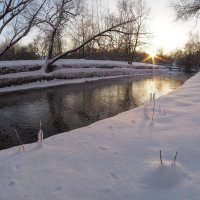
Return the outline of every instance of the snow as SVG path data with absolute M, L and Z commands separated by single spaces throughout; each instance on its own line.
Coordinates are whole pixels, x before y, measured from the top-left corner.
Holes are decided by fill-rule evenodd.
M 94 65 L 97 67 L 125 67 L 144 66 L 156 66 L 151 64 L 133 62 L 132 65 L 130 65 L 126 62 L 120 61 L 100 60 L 95 60 L 77 59 L 61 59 L 57 61 L 56 61 L 55 65 L 62 67 L 61 66 L 76 68 L 74 67 L 80 68 L 85 67 L 83 68 L 90 67 L 94 67 Z M 35 65 L 40 65 L 44 64 L 45 60 L 17 60 L 13 61 L 0 61 L 0 67 L 16 67 L 16 66 L 20 67 L 25 66 L 29 67 Z
M 127 62 L 113 61 L 105 60 L 107 61 L 97 60 L 71 59 L 66 60 L 62 59 L 55 63 L 56 67 L 52 72 L 48 73 L 44 73 L 40 68 L 44 62 L 43 60 L 27 61 L 0 61 L 0 93 L 22 90 L 32 89 L 36 88 L 53 87 L 59 85 L 67 84 L 78 83 L 86 81 L 92 81 L 104 78 L 117 77 L 122 76 L 135 75 L 154 74 L 169 73 L 169 69 L 163 66 L 161 66 L 143 63 L 134 63 L 131 65 L 127 64 Z
M 0 188 L 0 200 L 33 200 L 37 199 L 48 200 L 63 200 L 67 199 L 74 200 L 157 200 L 170 200 L 174 199 L 179 200 L 198 200 L 200 196 L 200 149 L 199 145 L 200 137 L 199 131 L 200 127 L 199 119 L 200 101 L 200 73 L 186 82 L 184 85 L 167 95 L 155 100 L 155 115 L 152 123 L 152 116 L 153 102 L 148 102 L 145 111 L 143 106 L 120 114 L 114 117 L 97 122 L 89 126 L 51 137 L 44 140 L 43 147 L 38 148 L 36 143 L 25 145 L 25 151 L 20 150 L 16 147 L 6 150 L 0 151 L 0 169 L 1 173 Z M 162 150 L 163 165 L 160 164 L 160 150 Z M 178 152 L 176 161 L 174 164 L 174 155 Z M 145 117 L 147 113 L 149 117 Z

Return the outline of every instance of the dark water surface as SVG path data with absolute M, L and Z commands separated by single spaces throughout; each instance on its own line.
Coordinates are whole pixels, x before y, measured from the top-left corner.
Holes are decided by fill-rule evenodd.
M 39 123 L 41 119 L 44 132 L 44 136 L 46 137 L 88 125 L 96 121 L 113 116 L 119 113 L 138 106 L 149 100 L 151 92 L 155 92 L 157 97 L 164 95 L 183 84 L 191 75 L 180 74 L 174 75 L 169 75 L 142 76 L 132 77 L 127 77 L 89 82 L 73 85 L 68 85 L 52 88 L 5 94 L 0 94 L 0 149 L 8 148 L 19 144 L 16 134 L 13 129 L 17 129 L 24 143 L 36 142 L 39 128 Z

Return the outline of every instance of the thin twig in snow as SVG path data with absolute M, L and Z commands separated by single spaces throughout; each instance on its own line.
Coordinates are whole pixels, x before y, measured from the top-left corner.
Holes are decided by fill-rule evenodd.
M 178 152 L 176 152 L 174 159 L 174 163 L 175 163 L 177 158 Z
M 163 164 L 162 159 L 162 153 L 160 149 L 160 156 L 161 166 Z
M 20 143 L 24 151 L 24 149 L 25 149 L 21 139 L 16 129 L 15 128 L 15 132 Z
M 154 121 L 155 109 L 155 101 L 154 99 L 153 105 L 153 109 L 152 118 L 152 123 Z

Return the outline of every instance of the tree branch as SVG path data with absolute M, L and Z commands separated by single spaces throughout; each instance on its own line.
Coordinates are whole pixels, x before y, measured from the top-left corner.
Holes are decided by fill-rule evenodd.
M 79 46 L 75 48 L 65 52 L 46 62 L 44 66 L 43 67 L 46 73 L 46 71 L 47 67 L 51 65 L 61 58 L 67 55 L 75 52 L 84 47 L 84 46 L 92 41 L 98 37 L 103 36 L 101 35 L 105 35 L 105 33 L 115 31 L 116 33 L 116 28 L 120 27 L 121 26 L 132 22 L 137 20 L 137 18 L 136 18 L 123 22 L 121 22 L 106 29 L 107 30 L 102 31 L 97 34 L 96 34 L 84 42 Z

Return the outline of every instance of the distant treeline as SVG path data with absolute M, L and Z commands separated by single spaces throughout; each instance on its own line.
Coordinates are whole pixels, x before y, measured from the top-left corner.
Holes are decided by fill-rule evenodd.
M 130 57 L 131 56 L 127 54 L 125 50 L 119 49 L 110 50 L 106 49 L 99 49 L 91 48 L 93 49 L 85 48 L 83 49 L 85 50 L 82 49 L 66 57 L 63 58 L 70 58 L 83 59 L 81 58 L 90 59 L 110 60 L 127 61 L 128 61 Z M 40 54 L 37 47 L 34 46 L 34 43 L 33 43 L 26 45 L 22 45 L 18 44 L 10 48 L 5 54 L 0 57 L 0 60 L 29 60 L 44 59 L 45 57 L 45 52 L 44 54 Z M 134 56 L 133 57 L 133 61 L 141 62 L 148 56 L 147 53 L 143 52 L 135 52 Z
M 103 0 L 90 1 L 88 0 L 27 0 L 0 0 L 0 60 L 11 60 L 44 59 L 46 61 L 42 67 L 45 72 L 58 60 L 62 58 L 75 58 L 98 59 L 120 60 L 126 61 L 130 64 L 135 61 L 141 62 L 149 56 L 145 53 L 145 50 L 151 42 L 151 34 L 148 30 L 148 17 L 150 11 L 146 4 L 145 0 L 116 0 L 116 9 L 112 13 Z M 184 71 L 196 71 L 200 69 L 200 41 L 198 35 L 190 37 L 183 49 L 179 49 L 168 55 L 164 55 L 160 50 L 158 54 L 159 59 L 155 58 L 156 63 L 163 64 L 172 64 L 174 62 L 183 67 Z M 193 17 L 199 17 L 200 5 L 199 1 L 193 1 L 191 0 L 185 1 L 180 0 L 173 4 L 173 6 L 177 14 L 177 19 L 187 19 Z M 30 40 L 30 44 L 22 45 L 23 39 L 28 36 Z M 147 62 L 151 62 L 150 58 Z
M 159 50 L 157 56 L 162 59 L 155 59 L 155 64 L 159 64 L 168 65 L 175 63 L 180 67 L 181 67 L 183 71 L 188 72 L 195 71 L 199 71 L 200 67 L 200 41 L 198 35 L 191 35 L 188 41 L 185 45 L 183 49 L 177 49 L 171 53 L 167 55 L 164 54 L 162 50 Z M 105 48 L 93 48 L 85 47 L 74 53 L 62 58 L 75 59 L 92 59 L 107 60 L 126 61 L 128 62 L 130 58 L 130 54 L 127 53 L 126 49 L 118 48 L 110 50 Z M 35 41 L 27 45 L 23 45 L 17 44 L 10 48 L 5 54 L 0 57 L 0 60 L 30 60 L 45 59 L 45 52 L 41 53 L 38 48 Z M 136 51 L 132 57 L 133 62 L 142 62 L 149 56 L 147 53 L 143 52 Z M 152 63 L 151 59 L 144 61 L 148 63 Z
M 200 42 L 199 35 L 197 34 L 191 34 L 188 40 L 182 49 L 178 49 L 171 53 L 171 57 L 175 60 L 176 64 L 181 66 L 183 67 L 183 71 L 188 72 L 196 72 L 200 70 Z
M 107 60 L 126 61 L 128 62 L 130 58 L 130 54 L 127 54 L 126 49 L 114 49 L 110 50 L 105 48 L 97 48 L 99 49 L 93 48 L 83 48 L 78 51 L 63 58 L 70 59 L 88 59 Z M 19 44 L 15 45 L 8 50 L 5 54 L 0 57 L 0 60 L 30 60 L 45 59 L 45 53 L 41 55 L 41 51 L 38 51 L 38 47 L 37 46 L 36 47 L 34 42 L 27 45 L 21 45 Z M 149 56 L 147 53 L 143 52 L 136 51 L 132 57 L 133 62 L 144 62 L 144 60 Z M 161 52 L 159 52 L 159 56 L 163 58 L 162 60 L 156 60 L 157 65 L 158 64 L 169 64 L 173 62 L 173 61 L 170 56 L 166 56 Z M 145 61 L 147 63 L 152 63 L 151 59 Z

